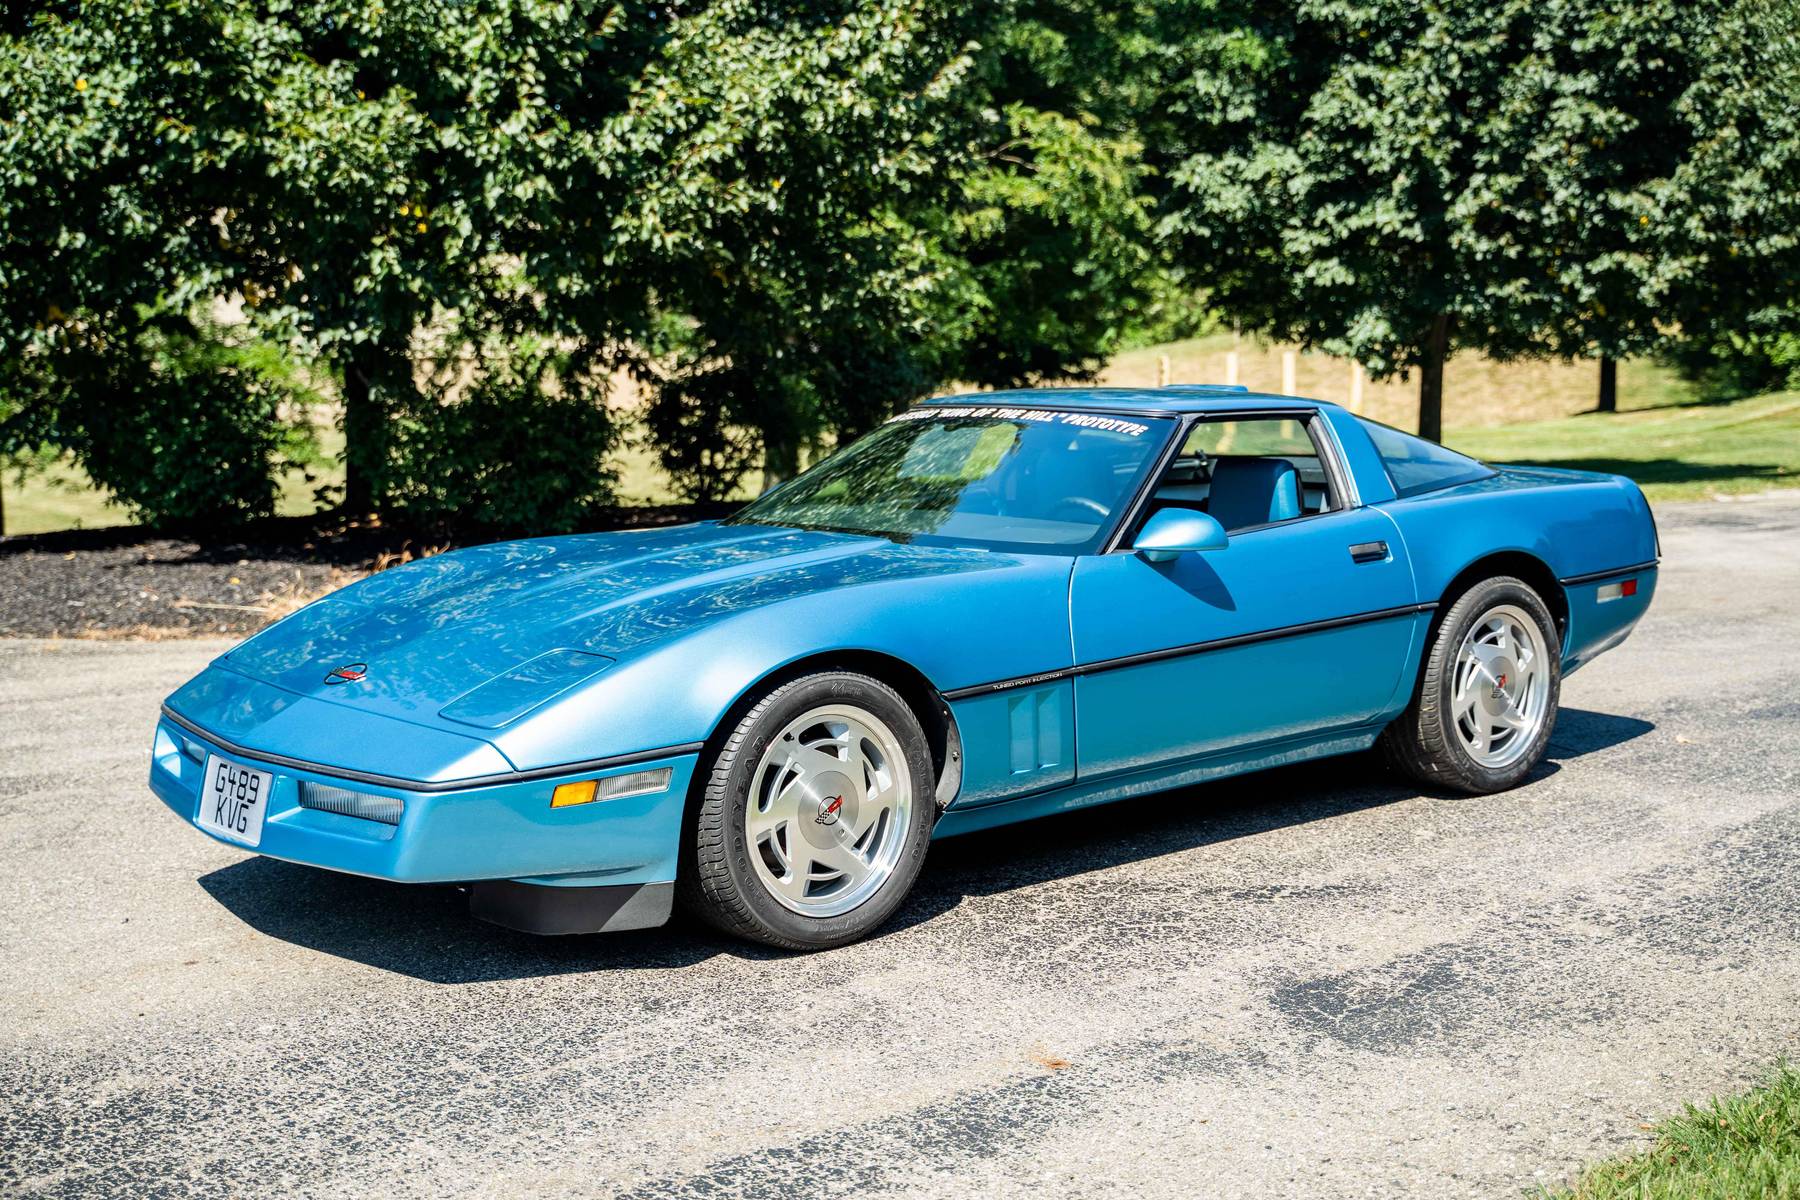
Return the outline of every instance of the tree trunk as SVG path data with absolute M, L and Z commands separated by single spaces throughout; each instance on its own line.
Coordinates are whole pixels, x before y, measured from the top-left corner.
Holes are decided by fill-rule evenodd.
M 1452 317 L 1447 313 L 1440 313 L 1432 321 L 1423 349 L 1421 368 L 1418 432 L 1420 437 L 1436 442 L 1442 439 L 1443 374 L 1448 353 Z
M 380 349 L 365 343 L 354 347 L 344 370 L 345 491 L 344 508 L 347 515 L 355 517 L 366 516 L 378 511 L 381 504 L 381 481 L 387 456 L 388 422 L 381 391 L 389 364 Z
M 763 432 L 764 451 L 763 480 L 763 491 L 766 492 L 793 477 L 798 471 L 799 445 L 789 430 L 765 428 Z
M 4 491 L 4 464 L 0 464 L 0 538 L 5 538 L 5 514 Z
M 1603 413 L 1613 413 L 1617 411 L 1617 361 L 1610 356 L 1603 356 L 1600 361 L 1599 370 L 1599 387 L 1597 411 Z

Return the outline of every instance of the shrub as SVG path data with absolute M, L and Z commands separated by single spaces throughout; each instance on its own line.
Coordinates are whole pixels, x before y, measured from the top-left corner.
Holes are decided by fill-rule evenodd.
M 138 313 L 140 320 L 125 330 L 102 330 L 71 317 L 63 336 L 39 353 L 15 360 L 7 376 L 11 413 L 10 449 L 22 454 L 49 444 L 68 451 L 95 482 L 148 526 L 225 528 L 273 513 L 281 471 L 308 468 L 320 459 L 309 415 L 322 398 L 307 384 L 303 368 L 280 349 L 251 337 L 245 330 L 166 313 Z
M 604 404 L 605 378 L 562 356 L 525 351 L 484 363 L 471 379 L 437 379 L 394 419 L 387 492 L 391 505 L 412 518 L 456 523 L 492 531 L 561 532 L 576 528 L 591 512 L 612 502 L 616 478 L 604 460 L 617 442 L 617 429 Z
M 1685 376 L 1698 384 L 1701 397 L 1708 400 L 1729 400 L 1800 387 L 1800 330 L 1761 332 L 1731 332 L 1676 342 L 1663 356 Z

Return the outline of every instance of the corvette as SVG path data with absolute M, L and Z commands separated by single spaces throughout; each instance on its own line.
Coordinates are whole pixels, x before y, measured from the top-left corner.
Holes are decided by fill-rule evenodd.
M 1485 464 L 1320 402 L 1184 384 L 1160 389 L 1046 389 L 943 398 L 918 405 L 724 520 L 655 530 L 542 538 L 473 547 L 388 570 L 331 594 L 232 648 L 167 699 L 154 735 L 150 787 L 173 811 L 216 839 L 280 859 L 400 882 L 467 884 L 474 916 L 537 933 L 570 933 L 658 926 L 678 902 L 725 931 L 795 950 L 836 946 L 869 934 L 903 902 L 933 839 L 1272 766 L 1377 747 L 1389 763 L 1429 789 L 1482 796 L 1519 784 L 1546 753 L 1563 676 L 1627 638 L 1654 595 L 1660 546 L 1644 495 L 1622 476 Z

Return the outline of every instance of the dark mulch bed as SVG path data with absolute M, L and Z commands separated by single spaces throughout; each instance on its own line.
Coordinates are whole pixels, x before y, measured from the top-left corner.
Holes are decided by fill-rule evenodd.
M 131 527 L 0 538 L 0 637 L 160 637 L 246 634 L 323 593 L 377 570 L 456 546 L 496 540 L 495 534 L 441 528 L 408 528 L 338 520 L 328 516 L 271 520 L 218 539 L 200 539 Z M 618 509 L 591 527 L 595 530 L 651 527 L 725 515 L 733 505 L 671 506 Z

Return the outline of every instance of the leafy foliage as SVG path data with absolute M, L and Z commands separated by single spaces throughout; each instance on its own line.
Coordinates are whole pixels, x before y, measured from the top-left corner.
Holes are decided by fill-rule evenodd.
M 1800 7 L 1791 0 L 1746 0 L 1723 13 L 1713 39 L 1731 52 L 1710 55 L 1686 105 L 1691 123 L 1712 132 L 1667 180 L 1665 204 L 1685 214 L 1681 221 L 1662 222 L 1656 269 L 1663 283 L 1661 294 L 1681 336 L 1666 348 L 1666 356 L 1701 383 L 1704 396 L 1728 399 L 1800 383 L 1800 167 Z
M 1757 204 L 1790 205 L 1774 173 L 1738 173 L 1747 153 L 1737 140 L 1763 111 L 1744 102 L 1743 76 L 1759 71 L 1719 29 L 1735 20 L 1740 36 L 1756 36 L 1748 5 L 1647 0 L 1623 7 L 1594 0 L 1504 0 L 1472 5 L 1370 5 L 1352 0 L 1303 0 L 1230 14 L 1207 5 L 1172 5 L 1164 25 L 1181 50 L 1170 64 L 1170 97 L 1155 118 L 1172 150 L 1166 231 L 1187 261 L 1208 263 L 1215 300 L 1249 326 L 1360 359 L 1379 375 L 1422 368 L 1422 426 L 1435 435 L 1437 397 L 1428 390 L 1445 354 L 1464 346 L 1494 354 L 1621 355 L 1655 345 L 1672 315 L 1691 308 L 1683 290 L 1724 253 L 1783 276 L 1776 217 L 1760 240 L 1744 219 Z
M 632 149 L 639 197 L 634 235 L 658 260 L 657 307 L 681 318 L 664 323 L 666 370 L 646 364 L 656 387 L 648 419 L 669 467 L 692 495 L 723 495 L 751 465 L 756 444 L 775 478 L 793 473 L 802 447 L 830 427 L 855 429 L 934 384 L 946 331 L 936 320 L 956 282 L 940 250 L 913 219 L 912 208 L 942 194 L 956 92 L 968 69 L 964 22 L 918 0 L 794 6 L 770 13 L 764 4 L 728 2 L 711 6 L 678 23 L 616 128 Z
M 335 365 L 343 380 L 354 506 L 377 506 L 422 493 L 387 446 L 392 419 L 417 399 L 415 356 L 426 368 L 467 348 L 433 335 L 444 324 L 476 334 L 609 337 L 620 273 L 600 267 L 608 248 L 569 229 L 612 225 L 608 204 L 629 192 L 628 174 L 601 153 L 597 114 L 622 106 L 628 78 L 659 38 L 662 10 L 501 0 L 453 8 L 416 1 L 335 9 L 231 0 L 106 1 L 68 15 L 48 4 L 27 20 L 25 36 L 0 40 L 0 101 L 12 113 L 0 151 L 0 235 L 31 253 L 8 257 L 0 283 L 0 356 L 43 342 L 65 316 L 105 329 L 128 323 L 134 307 L 239 298 L 253 327 Z M 64 378 L 60 394 L 74 397 L 95 382 L 89 376 Z
M 1747 333 L 1726 330 L 1707 337 L 1692 337 L 1679 340 L 1665 349 L 1663 357 L 1699 384 L 1699 395 L 1706 400 L 1731 400 L 1783 389 L 1800 389 L 1800 331 Z
M 644 385 L 646 431 L 685 496 L 719 498 L 753 475 L 783 479 L 811 452 L 947 384 L 1007 385 L 1082 377 L 1121 343 L 1205 326 L 1200 296 L 1245 326 L 1358 357 L 1378 373 L 1423 370 L 1428 426 L 1444 355 L 1462 345 L 1495 354 L 1626 355 L 1659 343 L 1677 326 L 1706 346 L 1779 335 L 1796 278 L 1800 145 L 1793 0 L 1491 0 L 1453 7 L 1344 0 L 1007 0 L 972 6 L 940 0 L 390 0 L 321 7 L 278 0 L 45 0 L 9 10 L 0 32 L 0 454 L 65 447 L 152 519 L 220 519 L 265 511 L 265 484 L 297 450 L 275 375 L 218 352 L 303 357 L 334 383 L 346 426 L 347 506 L 565 528 L 610 495 L 602 458 L 619 437 L 604 405 L 607 380 L 622 368 Z M 537 464 L 534 482 L 490 472 L 456 437 L 496 442 Z M 175 485 L 206 446 L 231 448 L 231 484 Z M 540 457 L 517 439 L 559 423 L 569 434 Z M 112 432 L 155 428 L 136 457 L 109 447 Z M 189 318 L 241 311 L 243 328 L 224 337 Z
M 769 480 L 793 473 L 803 449 L 829 434 L 859 434 L 901 404 L 950 381 L 1003 385 L 1080 373 L 1116 344 L 1148 274 L 1148 211 L 1134 142 L 1104 127 L 1075 90 L 1046 89 L 1046 78 L 1069 74 L 1063 41 L 1022 36 L 1032 22 L 1011 5 L 964 7 L 913 1 L 838 5 L 835 24 L 813 24 L 823 6 L 794 6 L 788 19 L 771 19 L 764 6 L 721 4 L 679 25 L 645 92 L 682 98 L 673 111 L 634 112 L 628 124 L 660 128 L 646 211 L 672 250 L 673 272 L 657 293 L 658 306 L 688 318 L 665 326 L 670 370 L 659 375 L 648 423 L 665 462 L 689 495 L 721 495 L 755 466 L 759 448 Z M 1072 102 L 1068 112 L 1036 106 L 1047 99 Z
M 280 471 L 315 466 L 319 452 L 307 414 L 321 401 L 296 362 L 269 345 L 209 321 L 145 311 L 120 332 L 96 330 L 79 321 L 60 330 L 61 338 L 44 352 L 13 360 L 4 386 L 15 411 L 0 429 L 5 448 L 18 455 L 49 444 L 72 451 L 93 479 L 143 520 L 212 528 L 272 514 Z
M 481 371 L 452 370 L 442 373 L 396 416 L 391 446 L 395 477 L 404 489 L 395 497 L 400 507 L 414 516 L 492 531 L 566 532 L 577 527 L 588 512 L 611 501 L 615 476 L 601 465 L 615 443 L 616 431 L 606 411 L 603 387 L 574 355 L 495 346 L 483 356 Z
M 435 483 L 411 473 L 425 428 L 420 382 L 479 347 L 512 342 L 580 347 L 594 366 L 627 365 L 650 388 L 649 426 L 682 488 L 696 497 L 723 494 L 759 462 L 776 479 L 794 470 L 806 446 L 869 427 L 897 405 L 954 379 L 1001 383 L 1082 371 L 1115 343 L 1141 293 L 1148 219 L 1134 144 L 1087 113 L 1064 40 L 1010 36 L 1029 27 L 1010 4 L 968 7 L 931 0 L 823 0 L 775 5 L 746 0 L 676 5 L 585 0 L 481 0 L 451 7 L 415 0 L 334 8 L 239 0 L 100 0 L 74 12 L 44 4 L 0 41 L 0 97 L 8 102 L 0 233 L 53 266 L 47 275 L 10 260 L 0 283 L 0 355 L 32 343 L 50 310 L 109 326 L 135 306 L 238 298 L 256 330 L 327 362 L 342 380 L 352 508 L 433 505 Z M 567 520 L 558 500 L 544 519 Z

